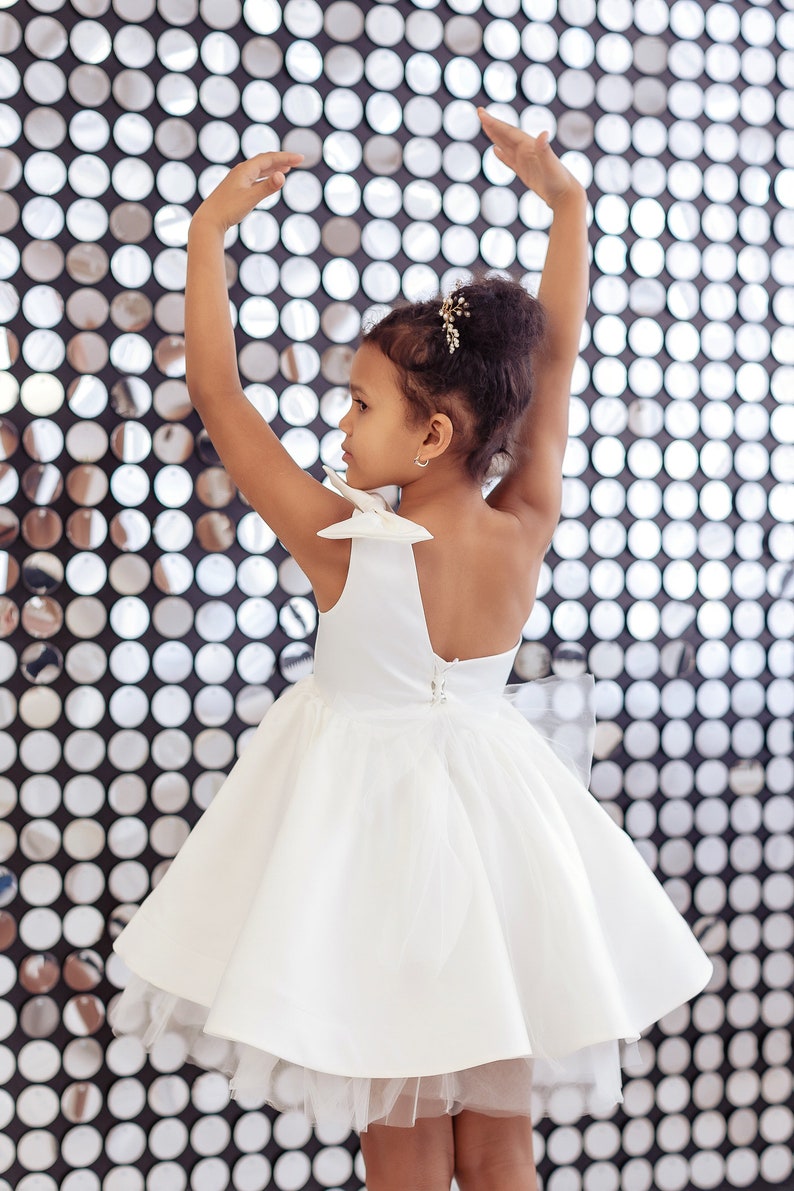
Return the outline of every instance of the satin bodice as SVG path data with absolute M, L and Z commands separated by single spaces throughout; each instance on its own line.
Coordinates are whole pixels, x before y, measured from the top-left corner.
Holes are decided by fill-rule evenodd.
M 476 705 L 484 710 L 500 701 L 520 643 L 505 653 L 461 660 L 441 658 L 432 648 L 425 617 L 412 544 L 433 538 L 427 529 L 395 513 L 381 494 L 352 488 L 326 466 L 330 483 L 355 506 L 350 517 L 318 532 L 320 537 L 351 540 L 350 564 L 344 590 L 334 607 L 320 614 L 316 645 L 314 677 L 325 696 L 352 708 L 371 711 L 388 708 L 430 708 L 445 704 Z

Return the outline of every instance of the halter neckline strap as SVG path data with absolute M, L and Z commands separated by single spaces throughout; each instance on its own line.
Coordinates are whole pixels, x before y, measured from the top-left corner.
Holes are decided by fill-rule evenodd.
M 358 489 L 348 484 L 330 467 L 323 465 L 323 469 L 333 487 L 356 507 L 350 518 L 319 530 L 317 536 L 333 539 L 360 538 L 385 539 L 407 542 L 413 542 L 432 539 L 433 535 L 424 527 L 401 516 L 393 511 L 382 494 Z

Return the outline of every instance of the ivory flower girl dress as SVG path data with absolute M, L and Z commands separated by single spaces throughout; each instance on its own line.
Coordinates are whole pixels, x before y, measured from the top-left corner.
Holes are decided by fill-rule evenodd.
M 289 687 L 266 713 L 237 762 L 160 880 L 112 944 L 131 972 L 109 1015 L 114 1034 L 136 1034 L 147 1050 L 170 1043 L 185 1060 L 229 1076 L 231 1095 L 305 1111 L 311 1121 L 363 1129 L 374 1119 L 409 1127 L 418 1116 L 473 1109 L 495 1115 L 548 1113 L 553 1095 L 574 1094 L 579 1111 L 606 1111 L 622 1099 L 622 1069 L 640 1058 L 636 1044 L 642 1030 L 704 989 L 713 965 L 632 841 L 588 790 L 594 729 L 593 676 L 543 678 L 506 689 L 516 651 L 462 661 L 438 657 L 428 637 L 412 544 L 432 535 L 393 511 L 381 495 L 353 489 L 327 468 L 329 480 L 352 503 L 351 517 L 320 532 L 323 537 L 352 539 L 349 573 L 340 601 L 319 617 L 314 674 Z

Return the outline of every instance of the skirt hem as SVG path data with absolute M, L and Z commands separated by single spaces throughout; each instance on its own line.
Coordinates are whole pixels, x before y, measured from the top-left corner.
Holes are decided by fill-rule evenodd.
M 353 1076 L 324 1072 L 204 1029 L 210 1009 L 203 1005 L 163 990 L 132 971 L 126 985 L 111 1005 L 108 1020 L 115 1036 L 136 1036 L 157 1066 L 157 1050 L 166 1047 L 169 1069 L 175 1069 L 176 1048 L 184 1062 L 227 1076 L 231 1100 L 253 1105 L 264 1103 L 281 1112 L 301 1110 L 312 1125 L 343 1127 L 361 1133 L 373 1122 L 410 1128 L 419 1118 L 455 1115 L 464 1109 L 498 1117 L 559 1115 L 570 1121 L 588 1114 L 605 1115 L 623 1100 L 621 1067 L 645 1067 L 637 1043 L 639 1036 L 611 1039 L 558 1058 L 519 1055 L 453 1071 L 417 1076 Z

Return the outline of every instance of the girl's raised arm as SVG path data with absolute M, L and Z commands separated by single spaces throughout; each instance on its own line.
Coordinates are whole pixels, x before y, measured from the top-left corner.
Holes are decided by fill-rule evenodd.
M 554 154 L 545 131 L 535 138 L 479 109 L 484 130 L 494 144 L 496 155 L 548 204 L 553 213 L 546 258 L 538 294 L 547 318 L 547 339 L 537 362 L 533 394 L 518 434 L 513 465 L 491 494 L 491 504 L 513 512 L 549 543 L 560 516 L 562 489 L 562 465 L 568 437 L 568 416 L 571 378 L 587 306 L 589 264 L 585 190 Z
M 349 503 L 305 472 L 291 457 L 278 438 L 244 394 L 238 370 L 234 332 L 231 323 L 224 263 L 224 237 L 228 228 L 238 222 L 262 200 L 282 187 L 285 173 L 302 161 L 302 154 L 275 152 L 262 154 L 235 166 L 195 212 L 189 230 L 185 304 L 186 378 L 189 395 L 229 475 L 251 505 L 269 525 L 313 582 L 326 557 L 336 565 L 339 544 L 316 538 L 316 531 L 350 514 Z

